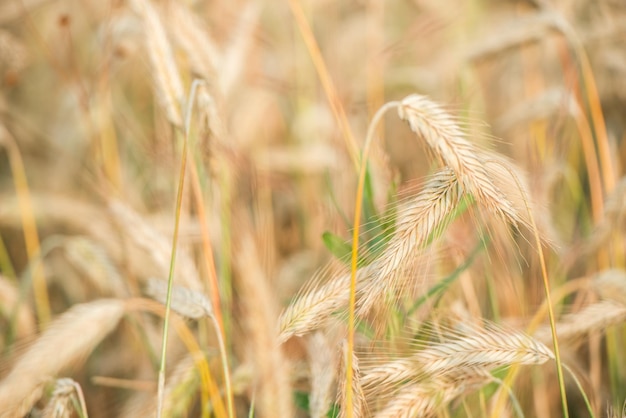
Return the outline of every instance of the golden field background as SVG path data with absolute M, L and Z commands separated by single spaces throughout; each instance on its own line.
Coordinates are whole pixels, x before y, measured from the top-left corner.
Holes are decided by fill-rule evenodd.
M 168 278 L 175 241 L 174 291 L 162 409 L 163 416 L 281 416 L 621 417 L 626 395 L 626 288 L 624 215 L 626 211 L 626 3 L 620 0 L 486 1 L 387 0 L 340 1 L 6 0 L 0 2 L 0 339 L 0 416 L 93 417 L 154 416 L 159 408 L 157 388 L 163 332 L 163 281 Z M 389 261 L 384 257 L 398 239 L 405 208 L 417 201 L 426 211 L 440 202 L 425 200 L 433 173 L 451 166 L 469 200 L 450 206 L 417 247 L 403 255 L 399 282 L 380 276 L 382 296 L 357 320 L 352 358 L 347 298 L 291 334 L 285 310 L 333 284 L 345 296 L 355 211 L 362 209 L 360 273 Z M 435 143 L 451 125 L 463 129 L 464 156 L 476 151 L 478 166 L 521 211 L 519 226 L 487 203 Z M 372 380 L 375 372 L 413 358 L 452 363 L 464 338 L 473 338 L 470 353 L 483 353 L 481 360 L 467 360 L 451 368 L 471 367 L 461 375 L 427 373 L 428 365 L 401 363 L 408 377 L 394 382 Z M 414 93 L 427 97 L 427 107 L 408 118 L 389 110 L 375 127 L 364 198 L 356 199 L 364 145 L 372 117 L 387 101 L 407 101 Z M 550 335 L 544 278 L 550 283 L 559 347 L 557 351 Z M 555 362 L 566 366 L 561 395 Z M 491 363 L 489 359 L 506 350 L 512 357 Z M 406 394 L 406 405 L 392 412 L 392 404 Z M 526 361 L 520 353 L 529 349 L 540 357 Z M 349 380 L 355 386 L 348 402 L 345 385 Z M 504 170 L 489 171 L 494 158 Z M 430 127 L 431 139 L 415 126 Z M 354 366 L 346 377 L 346 359 Z

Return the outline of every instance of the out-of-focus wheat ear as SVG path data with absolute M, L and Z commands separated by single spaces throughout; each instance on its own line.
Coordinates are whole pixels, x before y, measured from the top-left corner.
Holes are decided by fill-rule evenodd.
M 53 321 L 36 341 L 17 361 L 10 372 L 0 384 L 0 404 L 7 416 L 24 416 L 31 408 L 41 395 L 42 387 L 46 380 L 57 375 L 62 371 L 74 364 L 83 361 L 105 337 L 115 329 L 126 311 L 125 302 L 117 299 L 102 299 L 87 303 L 76 305 Z
M 242 237 L 235 255 L 234 263 L 235 271 L 235 284 L 242 312 L 241 324 L 245 331 L 245 346 L 255 368 L 255 380 L 254 384 L 256 388 L 255 407 L 260 417 L 293 417 L 292 393 L 290 383 L 288 363 L 278 343 L 277 323 L 278 317 L 278 305 L 259 259 L 257 249 L 252 237 L 246 234 Z
M 240 78 L 244 70 L 248 67 L 247 63 L 250 58 L 250 54 L 254 39 L 254 34 L 259 16 L 259 7 L 257 3 L 253 2 L 248 2 L 239 15 L 239 20 L 232 33 L 231 42 L 224 49 L 224 54 L 220 69 L 220 76 L 218 80 L 221 92 L 224 97 L 229 97 Z
M 553 352 L 542 343 L 522 332 L 498 326 L 487 321 L 484 327 L 462 324 L 456 330 L 446 330 L 443 334 L 443 342 L 430 343 L 425 349 L 415 352 L 412 357 L 421 364 L 421 369 L 424 373 L 434 376 L 447 374 L 452 371 L 467 367 L 480 367 L 492 369 L 501 366 L 516 364 L 539 365 L 555 358 Z M 418 342 L 418 346 L 424 344 Z
M 339 389 L 338 394 L 339 397 L 338 402 L 340 409 L 339 417 L 344 418 L 348 416 L 347 411 L 347 391 L 351 390 L 351 395 L 352 417 L 358 418 L 367 416 L 367 407 L 366 400 L 363 389 L 361 385 L 361 375 L 358 357 L 353 353 L 348 353 L 348 348 L 346 342 L 343 342 L 341 346 L 341 353 L 340 376 L 338 382 Z M 347 380 L 346 376 L 348 360 L 348 355 L 352 355 L 352 387 L 347 389 L 346 385 Z
M 623 177 L 617 184 L 615 188 L 605 202 L 604 213 L 602 220 L 594 229 L 591 235 L 585 244 L 585 251 L 588 253 L 596 250 L 609 240 L 613 231 L 623 228 L 626 218 L 626 177 Z
M 596 275 L 595 276 L 591 283 L 592 288 L 598 293 L 603 300 L 611 300 L 626 306 L 626 271 L 619 269 L 610 269 L 601 272 Z
M 213 315 L 213 308 L 209 299 L 203 293 L 177 285 L 173 285 L 171 293 L 171 309 L 184 317 L 192 319 L 199 319 L 205 317 L 209 317 Z M 167 281 L 153 278 L 147 281 L 145 292 L 148 296 L 165 305 L 167 296 L 167 289 L 168 285 Z
M 77 236 L 66 239 L 63 244 L 69 261 L 91 280 L 91 282 L 103 296 L 113 296 L 123 298 L 131 295 L 117 269 L 103 247 L 86 237 Z
M 51 398 L 42 412 L 42 418 L 70 418 L 74 416 L 75 406 L 80 406 L 80 410 L 77 411 L 79 416 L 87 416 L 87 410 L 82 390 L 79 384 L 70 378 L 62 378 L 56 380 Z
M 24 42 L 7 30 L 0 30 L 0 57 L 2 57 L 3 71 L 5 75 L 16 75 L 26 68 L 31 60 L 29 50 Z
M 562 243 L 558 233 L 550 219 L 550 214 L 546 207 L 535 200 L 531 194 L 527 174 L 506 157 L 498 154 L 483 152 L 481 157 L 484 161 L 485 167 L 490 174 L 494 184 L 507 198 L 520 218 L 521 224 L 527 228 L 532 230 L 532 223 L 530 217 L 534 218 L 538 233 L 542 243 L 551 247 L 556 250 L 562 247 Z
M 566 315 L 556 324 L 557 335 L 560 341 L 566 342 L 570 344 L 574 344 L 583 341 L 585 336 L 590 332 L 604 332 L 609 326 L 620 324 L 626 321 L 626 305 L 612 300 L 605 300 L 587 306 L 578 312 Z M 549 343 L 552 337 L 548 326 L 544 326 L 536 331 L 535 337 L 539 340 Z
M 337 360 L 336 355 L 337 351 L 331 344 L 329 336 L 325 332 L 318 331 L 312 333 L 306 340 L 306 348 L 309 360 L 310 376 L 309 411 L 311 418 L 320 418 L 325 417 L 331 407 L 332 397 L 331 392 L 335 381 Z
M 404 270 L 412 259 L 415 259 L 429 242 L 445 229 L 445 222 L 457 207 L 460 201 L 461 194 L 459 190 L 457 177 L 451 169 L 444 168 L 433 175 L 418 195 L 403 207 L 399 209 L 395 233 L 383 252 L 369 267 L 367 276 L 363 278 L 357 297 L 357 315 L 362 316 L 368 313 L 373 306 L 384 304 L 384 298 L 391 291 L 399 291 L 408 287 L 400 285 L 399 281 L 408 278 Z M 415 280 L 414 276 L 407 279 Z
M 401 119 L 407 121 L 412 131 L 422 138 L 440 161 L 453 170 L 457 177 L 463 191 L 472 195 L 482 205 L 516 226 L 522 218 L 505 194 L 497 188 L 492 179 L 494 173 L 488 171 L 482 156 L 485 152 L 480 150 L 466 139 L 466 134 L 448 113 L 440 106 L 424 96 L 414 94 L 403 99 L 398 106 L 398 114 Z
M 36 323 L 34 314 L 30 309 L 26 302 L 21 300 L 22 296 L 18 287 L 9 278 L 0 275 L 0 314 L 6 319 L 6 323 L 10 323 L 11 319 L 15 321 L 15 327 L 14 331 L 16 336 L 20 339 L 33 335 L 36 331 Z
M 146 49 L 150 60 L 155 92 L 158 101 L 165 110 L 168 120 L 177 127 L 182 128 L 183 122 L 181 110 L 184 99 L 184 87 L 175 61 L 173 52 L 162 23 L 157 12 L 149 0 L 132 0 L 132 6 L 142 19 L 143 23 Z
M 148 223 L 138 214 L 129 207 L 120 201 L 114 200 L 109 201 L 109 210 L 113 213 L 115 220 L 119 225 L 125 236 L 131 239 L 136 246 L 147 252 L 153 262 L 159 270 L 162 277 L 167 277 L 169 269 L 169 262 L 171 254 L 172 246 L 171 240 L 166 237 Z M 198 273 L 190 254 L 180 247 L 177 256 L 175 282 L 183 286 L 194 290 L 201 291 L 203 287 Z
M 168 2 L 165 6 L 165 11 L 168 16 L 165 23 L 168 27 L 169 33 L 185 53 L 192 71 L 197 75 L 208 81 L 214 80 L 216 74 L 216 69 L 221 61 L 222 54 L 218 47 L 205 28 L 206 25 L 199 21 L 197 17 L 190 11 L 187 4 L 176 2 Z

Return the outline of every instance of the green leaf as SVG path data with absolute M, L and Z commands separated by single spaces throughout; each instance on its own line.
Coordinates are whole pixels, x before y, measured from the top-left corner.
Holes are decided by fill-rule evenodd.
M 337 258 L 341 260 L 349 260 L 352 250 L 352 248 L 350 244 L 342 238 L 330 232 L 327 231 L 323 233 L 322 237 L 324 244 L 329 251 Z
M 305 392 L 299 391 L 295 391 L 293 397 L 294 395 L 294 402 L 297 408 L 307 412 L 309 412 L 309 394 Z

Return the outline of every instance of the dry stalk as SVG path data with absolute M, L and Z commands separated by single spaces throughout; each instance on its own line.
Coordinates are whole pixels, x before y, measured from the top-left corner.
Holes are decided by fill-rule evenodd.
M 57 376 L 61 371 L 66 369 L 70 366 L 81 361 L 111 332 L 115 329 L 126 311 L 125 302 L 117 299 L 102 299 L 87 303 L 76 305 L 52 322 L 46 330 L 35 342 L 17 361 L 9 374 L 0 384 L 0 404 L 3 408 L 0 417 L 25 416 L 41 395 L 43 384 L 51 377 Z

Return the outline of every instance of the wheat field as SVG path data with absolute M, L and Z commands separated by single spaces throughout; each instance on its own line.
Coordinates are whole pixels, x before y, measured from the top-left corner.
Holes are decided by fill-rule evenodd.
M 218 418 L 505 417 L 626 417 L 626 26 L 626 4 L 621 0 L 374 0 L 356 1 L 2 0 L 0 10 L 0 417 L 214 417 Z

